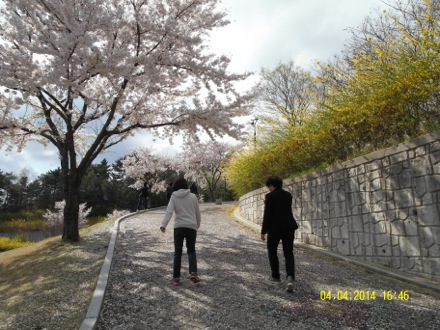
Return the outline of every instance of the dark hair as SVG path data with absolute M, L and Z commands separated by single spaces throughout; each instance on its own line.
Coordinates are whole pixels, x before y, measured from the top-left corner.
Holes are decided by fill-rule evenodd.
M 179 179 L 175 181 L 173 185 L 173 191 L 176 191 L 180 189 L 188 189 L 188 184 L 186 180 L 187 179 Z
M 266 183 L 265 182 L 266 187 L 272 186 L 276 188 L 277 189 L 281 189 L 283 185 L 283 182 L 281 178 L 277 176 L 273 175 L 267 178 Z

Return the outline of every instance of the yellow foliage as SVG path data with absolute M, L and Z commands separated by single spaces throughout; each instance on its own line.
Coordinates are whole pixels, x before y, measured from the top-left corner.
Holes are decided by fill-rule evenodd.
M 439 6 L 432 0 L 424 0 L 416 24 L 399 21 L 399 17 L 393 17 L 396 32 L 387 34 L 385 39 L 367 37 L 370 52 L 359 52 L 350 57 L 349 62 L 340 62 L 333 65 L 318 64 L 322 74 L 315 79 L 316 83 L 323 86 L 324 96 L 316 99 L 315 110 L 311 116 L 306 119 L 301 127 L 290 127 L 282 124 L 282 119 L 270 119 L 267 130 L 261 130 L 257 147 L 249 147 L 234 157 L 228 167 L 228 177 L 233 188 L 237 193 L 242 194 L 262 185 L 266 176 L 272 174 L 288 177 L 324 163 L 343 161 L 367 148 L 379 148 L 440 128 L 440 90 L 440 37 Z
M 11 250 L 22 247 L 27 246 L 34 244 L 35 243 L 29 242 L 21 237 L 16 237 L 12 238 L 6 237 L 0 237 L 0 251 L 6 251 Z

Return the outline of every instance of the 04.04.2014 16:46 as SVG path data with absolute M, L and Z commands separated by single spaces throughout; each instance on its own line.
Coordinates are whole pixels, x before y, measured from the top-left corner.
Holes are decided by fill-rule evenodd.
M 388 301 L 395 300 L 410 300 L 410 294 L 408 290 L 397 291 L 389 290 L 384 290 L 379 292 L 379 294 L 374 290 L 353 290 L 355 291 L 341 290 L 334 291 L 328 290 L 320 290 L 320 300 L 355 300 L 361 301 L 381 299 Z

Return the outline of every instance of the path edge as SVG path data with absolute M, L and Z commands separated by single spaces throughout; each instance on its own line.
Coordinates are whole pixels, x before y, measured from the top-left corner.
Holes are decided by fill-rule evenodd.
M 107 251 L 103 264 L 101 268 L 96 286 L 86 315 L 84 320 L 79 329 L 80 330 L 95 330 L 97 323 L 101 310 L 108 282 L 110 269 L 112 264 L 115 247 L 119 230 L 120 223 L 124 220 L 135 215 L 139 214 L 139 212 L 135 212 L 123 216 L 117 219 L 113 225 L 112 232 Z

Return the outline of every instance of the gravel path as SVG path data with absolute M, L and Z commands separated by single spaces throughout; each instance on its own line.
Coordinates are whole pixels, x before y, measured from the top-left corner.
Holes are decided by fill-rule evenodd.
M 294 252 L 297 271 L 294 293 L 285 292 L 285 283 L 273 284 L 267 281 L 270 271 L 265 245 L 255 233 L 235 222 L 228 213 L 231 209 L 230 205 L 201 204 L 202 222 L 196 244 L 199 274 L 203 281 L 195 284 L 183 278 L 183 286 L 171 287 L 173 253 L 172 220 L 165 234 L 160 233 L 159 228 L 165 210 L 154 210 L 131 217 L 122 222 L 119 234 L 109 281 L 97 329 L 168 329 L 398 329 L 440 329 L 440 296 L 425 289 L 374 273 L 348 263 L 297 248 Z M 384 300 L 382 291 L 396 291 L 396 299 Z M 185 253 L 182 257 L 182 275 L 187 272 L 187 259 Z M 399 293 L 410 300 L 397 300 Z M 280 250 L 281 270 L 285 268 Z M 329 290 L 332 295 L 330 300 L 321 300 L 328 297 Z

